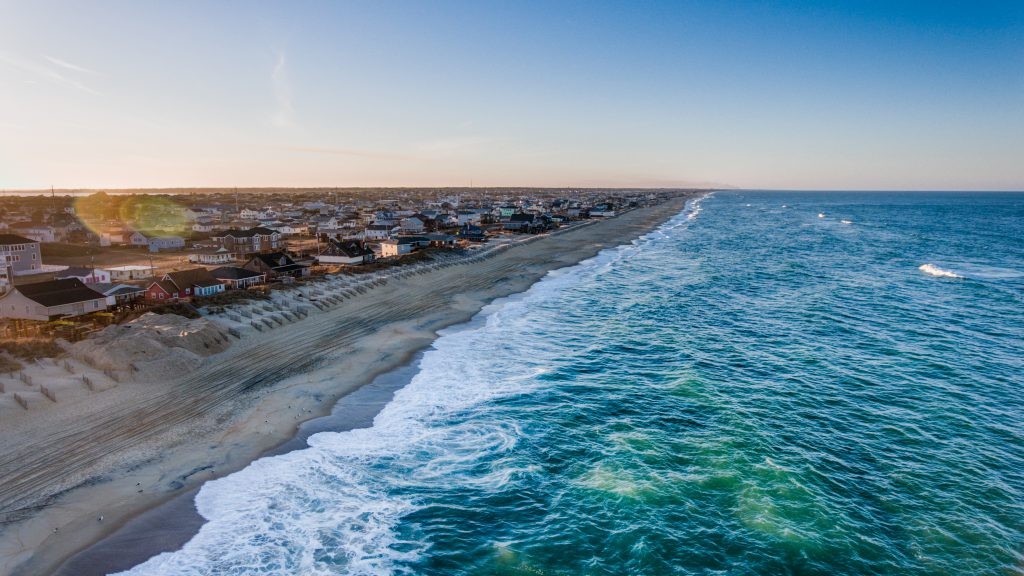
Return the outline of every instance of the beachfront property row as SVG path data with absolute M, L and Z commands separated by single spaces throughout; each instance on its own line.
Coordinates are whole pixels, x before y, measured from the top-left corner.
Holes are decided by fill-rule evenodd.
M 232 289 L 249 288 L 266 282 L 268 278 L 301 277 L 309 274 L 309 266 L 298 263 L 282 252 L 254 255 L 242 266 L 224 266 L 211 270 L 201 267 L 167 273 L 158 278 L 154 277 L 154 266 L 134 265 L 105 268 L 56 266 L 49 270 L 42 264 L 38 241 L 11 234 L 2 234 L 0 238 L 1 271 L 0 280 L 0 318 L 43 321 L 81 316 L 116 308 L 133 307 L 144 303 L 155 304 L 214 295 Z M 19 283 L 14 280 L 20 274 L 33 276 L 48 271 L 55 279 L 38 282 Z
M 177 268 L 182 259 L 203 267 L 242 266 L 257 255 L 284 252 L 327 266 L 352 266 L 405 255 L 425 245 L 444 246 L 485 241 L 494 234 L 540 233 L 573 219 L 614 215 L 616 206 L 628 206 L 658 198 L 656 192 L 621 194 L 599 191 L 523 191 L 516 193 L 476 191 L 445 195 L 443 191 L 397 191 L 393 199 L 350 197 L 347 202 L 328 202 L 309 194 L 281 196 L 246 195 L 249 206 L 241 205 L 239 195 L 206 194 L 186 197 L 117 196 L 99 193 L 77 199 L 53 196 L 24 201 L 0 198 L 0 257 L 0 295 L 16 284 L 48 279 L 77 277 L 85 283 L 137 282 L 152 277 L 157 268 Z M 47 250 L 59 261 L 75 264 L 61 274 L 66 267 L 43 264 L 39 243 L 56 244 Z M 82 265 L 82 254 L 96 254 L 100 265 Z M 82 251 L 85 246 L 100 247 L 101 252 Z M 597 201 L 602 195 L 615 201 Z
M 235 267 L 223 267 L 211 271 L 204 268 L 198 268 L 168 273 L 144 286 L 125 284 L 101 283 L 86 284 L 77 278 L 67 278 L 14 286 L 0 298 L 0 318 L 15 320 L 50 321 L 77 317 L 118 308 L 132 307 L 143 304 L 162 304 L 223 293 L 226 288 L 238 289 L 249 288 L 266 282 L 268 273 Z

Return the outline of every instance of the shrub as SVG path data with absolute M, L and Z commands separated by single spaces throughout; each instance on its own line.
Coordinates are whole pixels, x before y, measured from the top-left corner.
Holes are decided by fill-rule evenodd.
M 12 373 L 20 370 L 24 367 L 20 362 L 4 354 L 0 354 L 0 373 Z
M 55 341 L 48 339 L 24 339 L 22 340 L 8 341 L 0 342 L 0 351 L 6 352 L 15 358 L 19 358 L 24 360 L 33 361 L 39 358 L 50 358 L 60 356 L 64 351 Z

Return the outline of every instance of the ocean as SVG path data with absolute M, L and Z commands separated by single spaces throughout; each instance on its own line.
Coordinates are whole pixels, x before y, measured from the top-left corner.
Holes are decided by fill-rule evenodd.
M 306 448 L 260 460 L 201 489 L 195 503 L 207 523 L 181 550 L 157 556 L 125 573 L 135 575 L 303 574 L 500 575 L 746 575 L 763 574 L 1010 575 L 1024 573 L 1024 194 L 727 192 L 701 197 L 656 231 L 575 266 L 553 272 L 524 293 L 489 304 L 471 323 L 449 329 L 419 358 L 415 374 L 365 429 L 313 434 Z

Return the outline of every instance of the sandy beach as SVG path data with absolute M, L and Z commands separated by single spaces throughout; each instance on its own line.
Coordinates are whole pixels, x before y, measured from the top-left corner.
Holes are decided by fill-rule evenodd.
M 679 196 L 660 205 L 632 210 L 615 218 L 536 239 L 446 267 L 398 277 L 350 297 L 327 310 L 312 309 L 307 317 L 270 330 L 247 331 L 226 350 L 207 357 L 197 369 L 169 366 L 159 374 L 143 373 L 108 390 L 38 410 L 4 413 L 0 443 L 0 574 L 29 575 L 52 573 L 69 557 L 110 534 L 141 513 L 200 486 L 205 481 L 235 471 L 293 436 L 300 423 L 329 413 L 338 399 L 403 364 L 433 341 L 439 329 L 466 321 L 493 299 L 525 290 L 551 270 L 578 263 L 605 248 L 631 241 L 681 211 L 687 196 Z

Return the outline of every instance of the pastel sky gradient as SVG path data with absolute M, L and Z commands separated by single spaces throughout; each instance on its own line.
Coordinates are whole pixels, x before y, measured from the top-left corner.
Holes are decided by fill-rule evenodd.
M 545 186 L 672 186 L 701 184 L 794 189 L 1024 189 L 1024 1 L 689 2 L 364 1 L 263 3 L 252 1 L 0 1 L 0 189 L 211 186 Z

